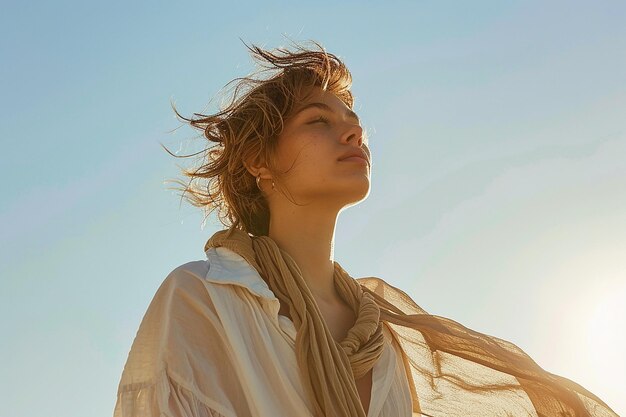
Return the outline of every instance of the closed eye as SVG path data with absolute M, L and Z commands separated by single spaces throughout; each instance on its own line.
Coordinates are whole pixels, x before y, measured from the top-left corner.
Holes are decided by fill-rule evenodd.
M 318 118 L 306 124 L 311 124 L 319 122 L 328 123 L 329 121 L 329 119 L 323 116 L 319 116 Z

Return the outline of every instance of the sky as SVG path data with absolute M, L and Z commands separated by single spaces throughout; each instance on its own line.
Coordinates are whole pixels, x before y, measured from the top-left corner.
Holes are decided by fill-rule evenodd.
M 171 103 L 184 115 L 217 110 L 221 90 L 231 79 L 248 75 L 255 67 L 242 41 L 270 49 L 315 39 L 346 62 L 353 75 L 354 108 L 368 132 L 373 161 L 369 198 L 339 215 L 334 256 L 353 277 L 376 276 L 403 290 L 430 313 L 452 318 L 468 327 L 515 343 L 547 371 L 572 379 L 599 396 L 619 414 L 626 414 L 626 329 L 626 24 L 626 3 L 619 1 L 533 1 L 257 2 L 14 2 L 5 4 L 0 19 L 0 173 L 4 179 L 0 199 L 0 369 L 0 402 L 7 417 L 112 416 L 120 376 L 138 326 L 154 293 L 171 270 L 184 263 L 205 258 L 203 243 L 222 226 L 213 215 L 202 228 L 203 214 L 168 187 L 193 160 L 169 156 L 160 143 L 180 155 L 199 150 L 204 144 L 196 131 L 176 120 Z

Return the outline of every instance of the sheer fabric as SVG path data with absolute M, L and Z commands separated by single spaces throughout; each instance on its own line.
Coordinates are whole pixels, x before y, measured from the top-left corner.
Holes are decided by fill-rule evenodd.
M 381 306 L 381 319 L 389 322 L 404 352 L 403 357 L 409 377 L 413 402 L 413 410 L 432 417 L 449 416 L 571 416 L 616 417 L 616 413 L 598 397 L 580 385 L 568 379 L 545 371 L 518 347 L 510 342 L 474 331 L 448 318 L 430 315 L 418 306 L 407 294 L 378 278 L 360 278 L 358 282 L 376 295 L 376 300 Z

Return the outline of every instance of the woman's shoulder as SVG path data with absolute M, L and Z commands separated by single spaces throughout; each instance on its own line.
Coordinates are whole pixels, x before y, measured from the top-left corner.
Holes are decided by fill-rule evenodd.
M 177 298 L 188 293 L 198 294 L 198 290 L 204 285 L 203 282 L 209 269 L 209 264 L 204 260 L 196 260 L 187 262 L 180 264 L 169 271 L 160 283 L 154 295 L 152 303 L 158 300 Z
M 175 267 L 168 273 L 164 280 L 164 281 L 173 285 L 184 285 L 185 283 L 190 281 L 205 280 L 208 272 L 210 269 L 210 263 L 206 260 L 195 260 L 186 262 Z
M 178 265 L 169 272 L 156 291 L 155 298 L 166 299 L 192 298 L 196 299 L 200 298 L 213 305 L 213 301 L 208 300 L 216 297 L 221 299 L 228 298 L 233 300 L 247 294 L 256 297 L 272 299 L 276 298 L 266 283 L 255 269 L 236 253 L 224 248 L 211 248 L 206 251 L 206 259 L 189 261 Z M 244 292 L 234 291 L 237 287 L 248 290 Z

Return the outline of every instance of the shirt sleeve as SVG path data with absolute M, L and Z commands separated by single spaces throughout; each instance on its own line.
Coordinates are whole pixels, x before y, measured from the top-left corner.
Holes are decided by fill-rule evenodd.
M 113 417 L 225 417 L 233 414 L 228 411 L 226 415 L 215 410 L 218 409 L 223 410 L 222 406 L 207 398 L 202 399 L 196 390 L 186 388 L 164 370 L 155 380 L 146 384 L 128 385 L 118 392 L 118 398 Z
M 141 322 L 127 359 L 118 388 L 114 417 L 234 417 L 238 414 L 233 399 L 242 394 L 241 387 L 234 374 L 224 332 L 202 278 L 182 265 L 171 272 L 162 283 L 151 302 Z

